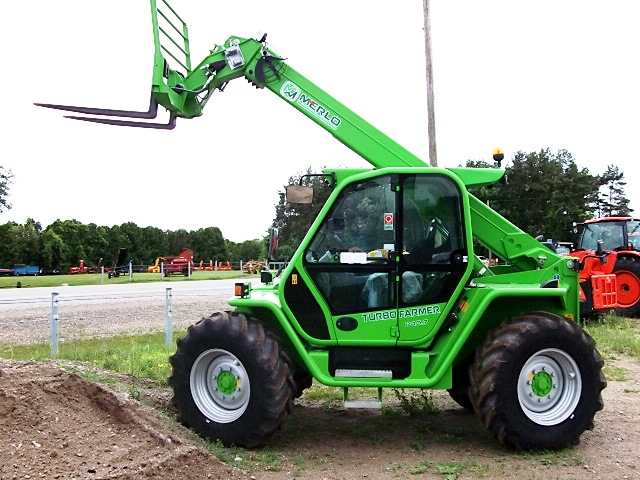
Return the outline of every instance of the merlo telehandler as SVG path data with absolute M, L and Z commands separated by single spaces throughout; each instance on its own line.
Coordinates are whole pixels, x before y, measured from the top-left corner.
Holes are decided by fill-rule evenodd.
M 372 168 L 328 168 L 322 174 L 334 190 L 282 272 L 262 271 L 259 283 L 238 283 L 229 304 L 233 309 L 212 314 L 189 327 L 170 360 L 173 369 L 169 381 L 182 422 L 206 438 L 247 447 L 262 445 L 278 429 L 294 402 L 314 380 L 325 385 L 344 388 L 346 405 L 350 405 L 349 388 L 378 387 L 378 406 L 385 388 L 446 389 L 461 406 L 474 412 L 501 444 L 513 449 L 558 449 L 577 443 L 583 431 L 593 428 L 595 413 L 603 407 L 601 392 L 606 384 L 602 371 L 603 361 L 593 341 L 579 323 L 579 262 L 574 258 L 556 254 L 469 193 L 468 187 L 498 182 L 504 171 L 496 168 L 432 168 L 299 73 L 267 45 L 266 35 L 256 39 L 231 36 L 192 69 L 186 24 L 164 0 L 151 0 L 155 52 L 150 107 L 147 113 L 45 104 L 38 105 L 80 113 L 70 118 L 100 123 L 149 128 L 174 128 L 177 118 L 199 117 L 214 91 L 222 91 L 233 79 L 244 78 L 259 89 L 272 93 L 369 162 Z M 501 264 L 487 268 L 474 252 L 474 239 L 501 258 Z M 304 187 L 288 187 L 287 197 L 301 202 L 310 197 Z M 159 104 L 170 112 L 168 124 L 153 123 Z

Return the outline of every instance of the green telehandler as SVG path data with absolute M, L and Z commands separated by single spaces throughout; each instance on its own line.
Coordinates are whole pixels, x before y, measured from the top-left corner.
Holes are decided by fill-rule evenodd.
M 579 260 L 553 252 L 469 193 L 468 187 L 499 181 L 504 172 L 497 168 L 432 168 L 299 73 L 268 46 L 266 38 L 231 37 L 213 48 L 203 61 L 192 69 L 186 24 L 165 0 L 151 0 L 155 55 L 149 111 L 139 112 L 45 104 L 37 105 L 80 113 L 69 118 L 114 125 L 168 129 L 175 127 L 177 118 L 199 117 L 212 94 L 240 77 L 287 103 L 371 164 L 371 168 L 324 170 L 323 175 L 333 191 L 283 271 L 262 270 L 259 282 L 237 283 L 228 310 L 215 313 L 190 326 L 171 358 L 173 398 L 182 422 L 206 438 L 246 447 L 263 445 L 284 420 L 297 397 L 315 381 L 344 389 L 346 406 L 364 406 L 348 394 L 358 387 L 376 387 L 379 395 L 368 403 L 380 406 L 383 388 L 446 389 L 457 403 L 476 414 L 502 445 L 515 449 L 560 449 L 577 443 L 584 430 L 593 429 L 595 413 L 603 407 L 601 392 L 606 385 L 602 370 L 603 362 L 592 339 L 579 324 Z M 502 260 L 499 265 L 487 267 L 473 251 L 476 240 Z M 287 200 L 303 202 L 313 197 L 303 185 L 287 187 Z M 170 112 L 168 124 L 154 123 L 159 104 Z M 613 305 L 599 302 L 602 309 Z

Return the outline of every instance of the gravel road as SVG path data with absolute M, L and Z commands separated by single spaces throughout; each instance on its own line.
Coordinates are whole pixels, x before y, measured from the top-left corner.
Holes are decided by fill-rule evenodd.
M 119 333 L 144 333 L 164 331 L 167 317 L 167 284 L 155 283 L 149 284 L 114 285 L 94 286 L 93 290 L 83 287 L 16 289 L 0 291 L 0 345 L 36 343 L 50 341 L 51 335 L 50 322 L 52 311 L 52 292 L 58 292 L 59 341 L 107 336 Z M 170 310 L 173 328 L 177 330 L 182 329 L 215 311 L 228 309 L 227 299 L 232 295 L 234 281 L 218 280 L 217 281 L 171 282 Z

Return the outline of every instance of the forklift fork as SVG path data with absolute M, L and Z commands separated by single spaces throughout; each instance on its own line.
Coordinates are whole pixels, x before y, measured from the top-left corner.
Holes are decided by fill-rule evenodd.
M 38 106 L 87 115 L 137 119 L 142 121 L 68 115 L 64 118 L 110 125 L 170 130 L 175 127 L 177 115 L 173 108 L 169 110 L 171 115 L 167 124 L 143 121 L 157 118 L 158 99 L 153 93 L 162 95 L 167 87 L 163 79 L 169 76 L 169 68 L 165 56 L 172 58 L 188 75 L 191 71 L 191 60 L 187 25 L 174 9 L 169 5 L 168 0 L 150 0 L 154 47 L 154 63 L 151 98 L 147 112 L 71 106 L 39 103 L 34 104 Z M 180 74 L 180 78 L 184 79 L 185 75 Z
M 119 117 L 141 119 L 153 119 L 157 117 L 158 103 L 152 93 L 148 110 L 145 112 L 121 110 L 98 108 L 61 105 L 39 103 L 35 103 L 36 106 L 90 115 L 97 115 Z M 122 126 L 172 130 L 176 124 L 176 115 L 171 112 L 169 120 L 166 124 L 150 122 L 126 120 L 89 117 L 70 115 L 65 115 L 65 118 L 103 124 Z

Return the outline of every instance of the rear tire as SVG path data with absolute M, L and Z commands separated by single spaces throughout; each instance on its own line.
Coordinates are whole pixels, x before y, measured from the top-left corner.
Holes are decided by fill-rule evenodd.
M 290 409 L 293 396 L 293 382 L 286 359 L 279 342 L 257 319 L 233 312 L 218 312 L 189 327 L 187 335 L 178 341 L 178 351 L 169 359 L 174 371 L 168 380 L 174 391 L 173 403 L 178 409 L 181 421 L 200 435 L 211 440 L 219 440 L 225 445 L 234 445 L 252 448 L 261 445 L 281 425 Z
M 607 385 L 601 370 L 603 362 L 590 336 L 576 323 L 554 314 L 537 312 L 512 318 L 489 334 L 483 346 L 477 350 L 474 366 L 471 371 L 471 400 L 477 415 L 502 445 L 515 449 L 561 449 L 578 443 L 581 434 L 588 429 L 592 429 L 595 413 L 603 408 L 601 391 Z
M 469 396 L 470 378 L 470 374 L 469 370 L 473 359 L 473 355 L 453 367 L 452 376 L 452 388 L 448 390 L 450 397 L 459 405 L 469 412 L 473 412 L 473 406 Z
M 617 297 L 620 307 L 616 308 L 617 315 L 636 317 L 640 314 L 640 258 L 628 256 L 618 256 L 613 272 L 616 274 L 617 290 Z

